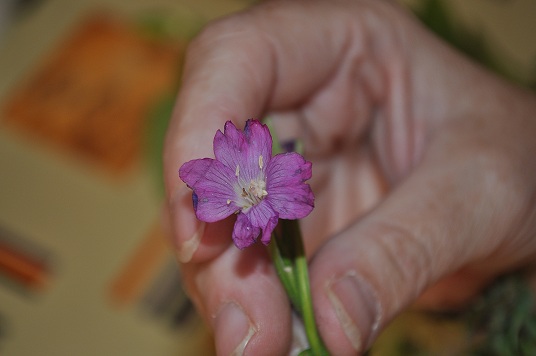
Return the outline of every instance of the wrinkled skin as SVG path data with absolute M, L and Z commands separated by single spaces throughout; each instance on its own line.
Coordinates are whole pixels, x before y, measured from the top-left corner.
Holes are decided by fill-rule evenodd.
M 315 210 L 302 222 L 310 263 L 311 283 L 316 316 L 322 337 L 333 355 L 362 353 L 395 315 L 414 303 L 431 308 L 452 308 L 464 303 L 498 275 L 529 264 L 536 252 L 536 101 L 534 95 L 497 78 L 443 44 L 392 1 L 297 0 L 269 2 L 211 24 L 189 46 L 181 89 L 167 136 L 164 157 L 169 216 L 175 245 L 188 291 L 214 333 L 218 352 L 223 355 L 236 351 L 251 355 L 284 354 L 291 345 L 290 308 L 262 244 L 240 251 L 230 243 L 233 220 L 204 225 L 196 221 L 191 203 L 191 193 L 176 175 L 179 167 L 188 160 L 212 156 L 212 136 L 229 119 L 241 126 L 249 118 L 272 114 L 279 137 L 303 139 L 306 158 L 314 163 L 311 184 L 316 195 Z

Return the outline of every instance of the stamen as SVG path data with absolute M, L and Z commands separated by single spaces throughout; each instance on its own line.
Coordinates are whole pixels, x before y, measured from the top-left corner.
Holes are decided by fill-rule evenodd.
M 235 174 L 235 176 L 238 178 L 239 177 L 240 169 L 238 164 L 236 167 Z
M 259 157 L 259 168 L 262 169 L 263 167 L 263 157 L 261 154 Z
M 227 203 L 228 206 L 231 202 L 231 201 L 229 198 L 226 203 Z
M 248 191 L 250 196 L 259 199 L 261 199 L 268 195 L 267 191 L 265 189 L 265 183 L 262 181 L 257 181 L 251 180 L 249 186 Z
M 243 199 L 244 200 L 240 199 L 234 202 L 237 203 L 244 209 L 248 209 L 260 203 L 268 194 L 264 180 L 258 179 L 260 180 L 251 180 L 248 186 L 244 187 L 242 186 L 238 186 L 241 190 L 240 194 Z

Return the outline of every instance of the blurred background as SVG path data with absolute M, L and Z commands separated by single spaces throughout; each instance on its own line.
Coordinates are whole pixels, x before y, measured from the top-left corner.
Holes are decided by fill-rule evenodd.
M 160 224 L 163 194 L 160 157 L 163 137 L 178 86 L 182 58 L 186 44 L 202 26 L 212 19 L 251 6 L 252 0 L 0 0 L 0 355 L 213 355 L 212 339 L 181 289 L 180 280 L 173 254 L 166 246 L 167 237 Z M 404 2 L 431 28 L 466 53 L 502 75 L 525 86 L 536 88 L 536 2 L 532 0 L 408 0 Z M 416 350 L 436 354 L 452 353 L 466 346 L 466 325 L 458 319 L 407 313 L 384 334 L 375 350 L 376 354 L 416 354 Z

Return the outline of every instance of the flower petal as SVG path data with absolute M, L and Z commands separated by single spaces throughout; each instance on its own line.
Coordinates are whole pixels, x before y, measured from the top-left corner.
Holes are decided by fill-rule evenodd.
M 239 214 L 235 223 L 233 232 L 232 237 L 235 244 L 239 249 L 243 249 L 254 244 L 257 238 L 260 233 L 260 228 L 252 225 L 247 214 Z
M 296 153 L 287 153 L 285 154 L 279 154 L 273 157 L 266 170 L 267 180 L 267 191 L 269 195 L 265 198 L 277 213 L 279 213 L 279 217 L 285 219 L 299 219 L 308 215 L 314 207 L 314 196 L 310 187 L 305 181 L 311 178 L 312 172 L 312 165 L 300 155 Z
M 213 144 L 214 152 L 216 159 L 235 172 L 238 165 L 242 166 L 247 160 L 247 155 L 248 145 L 244 133 L 237 129 L 231 121 L 226 121 L 223 134 L 219 129 L 214 138 Z
M 236 182 L 236 178 L 233 171 L 221 163 L 215 160 L 209 158 L 197 160 L 189 161 L 182 166 L 179 172 L 180 178 L 194 190 L 194 207 L 198 219 L 207 222 L 213 222 L 221 220 L 232 214 L 239 209 L 234 202 L 236 195 L 233 186 Z
M 252 176 L 247 179 L 253 179 L 257 177 L 259 169 L 264 171 L 270 161 L 272 154 L 272 137 L 267 126 L 256 120 L 249 119 L 246 123 L 244 130 L 244 134 L 249 145 L 248 154 L 248 165 L 252 170 Z
M 276 226 L 279 220 L 277 215 L 269 219 L 268 223 L 267 224 L 263 229 L 261 240 L 262 244 L 268 245 L 271 239 L 271 237 L 272 233 Z
M 262 229 L 262 234 L 261 241 L 266 244 L 270 241 L 271 234 L 276 225 L 278 221 L 279 215 L 272 207 L 268 202 L 264 200 L 258 204 L 252 207 L 245 213 L 253 226 L 258 227 Z
M 292 219 L 302 218 L 309 214 L 314 205 L 314 197 L 310 187 L 304 182 L 311 177 L 311 164 L 298 154 L 290 153 L 272 157 L 272 139 L 268 127 L 255 120 L 248 120 L 242 133 L 230 120 L 226 123 L 223 131 L 218 131 L 214 138 L 214 151 L 216 159 L 205 158 L 185 163 L 179 170 L 180 177 L 193 191 L 194 209 L 198 218 L 203 221 L 210 222 L 221 220 L 234 213 L 239 213 L 233 232 L 233 239 L 237 247 L 241 249 L 251 245 L 259 238 L 265 245 L 270 242 L 272 232 L 276 226 L 279 218 Z
M 209 158 L 205 158 L 203 159 L 197 159 L 189 161 L 185 163 L 180 167 L 179 172 L 179 177 L 191 188 L 195 187 L 196 183 L 205 176 L 207 171 L 213 163 L 214 160 Z
M 252 180 L 256 180 L 260 177 L 264 180 L 264 171 L 271 158 L 272 140 L 268 127 L 256 120 L 248 120 L 242 133 L 231 121 L 227 121 L 224 127 L 224 132 L 218 131 L 215 136 L 214 141 L 214 151 L 216 159 L 234 171 L 241 181 L 247 184 Z
M 268 225 L 269 221 L 273 216 L 278 217 L 278 214 L 266 200 L 265 200 L 252 207 L 245 213 L 247 215 L 251 222 L 253 226 L 259 227 L 263 229 Z

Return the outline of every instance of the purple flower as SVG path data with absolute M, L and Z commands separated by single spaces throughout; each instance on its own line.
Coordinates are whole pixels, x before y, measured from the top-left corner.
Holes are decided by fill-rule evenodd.
M 219 221 L 235 213 L 237 217 L 232 236 L 235 245 L 241 249 L 252 245 L 262 232 L 261 241 L 265 244 L 269 243 L 271 234 L 279 219 L 299 219 L 308 215 L 314 207 L 314 196 L 310 187 L 305 181 L 311 178 L 311 163 L 296 153 L 277 154 L 272 158 L 272 139 L 268 127 L 255 120 L 248 120 L 243 132 L 237 129 L 231 121 L 226 122 L 223 133 L 218 129 L 213 144 L 215 159 L 208 158 L 191 160 L 180 167 L 179 176 L 193 191 L 193 205 L 198 219 L 207 222 Z

